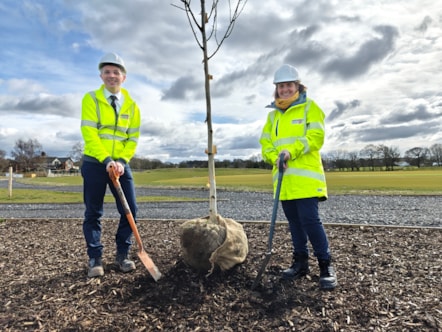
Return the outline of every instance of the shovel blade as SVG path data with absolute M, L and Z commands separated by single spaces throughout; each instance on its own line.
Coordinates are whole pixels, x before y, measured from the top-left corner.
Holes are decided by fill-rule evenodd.
M 144 250 L 138 252 L 138 256 L 148 271 L 155 281 L 158 281 L 162 276 L 161 272 L 159 270 L 150 257 Z
M 260 281 L 270 260 L 272 253 L 273 252 L 270 252 L 266 253 L 266 256 L 256 277 L 253 284 L 251 288 L 252 290 L 256 288 Z

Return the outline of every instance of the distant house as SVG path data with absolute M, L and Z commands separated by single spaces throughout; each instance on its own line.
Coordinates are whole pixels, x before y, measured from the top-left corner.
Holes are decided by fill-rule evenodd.
M 45 157 L 46 159 L 45 163 L 46 165 L 45 169 L 52 170 L 69 171 L 74 168 L 74 161 L 69 157 L 64 158 L 54 157 Z
M 395 165 L 401 167 L 409 167 L 410 165 L 408 162 L 404 161 L 398 161 L 400 162 L 396 162 Z

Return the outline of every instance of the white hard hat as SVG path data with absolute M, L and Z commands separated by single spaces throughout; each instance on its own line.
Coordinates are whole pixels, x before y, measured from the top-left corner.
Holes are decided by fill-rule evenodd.
M 115 65 L 119 67 L 123 70 L 124 73 L 126 73 L 126 68 L 123 60 L 118 54 L 114 53 L 106 53 L 101 59 L 98 66 L 98 69 L 101 70 L 101 68 L 107 64 L 110 64 Z
M 275 84 L 283 82 L 287 82 L 300 81 L 299 73 L 298 72 L 296 68 L 290 65 L 286 64 L 284 64 L 276 71 L 274 75 L 274 79 L 273 83 Z

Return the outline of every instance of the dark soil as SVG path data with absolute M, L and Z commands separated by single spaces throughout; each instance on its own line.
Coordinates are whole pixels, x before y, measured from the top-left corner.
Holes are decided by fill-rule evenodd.
M 318 287 L 318 270 L 315 260 L 311 257 L 311 274 L 306 278 L 292 282 L 282 281 L 279 273 L 291 263 L 290 237 L 285 224 L 277 224 L 273 245 L 275 250 L 260 285 L 252 292 L 251 288 L 267 248 L 268 224 L 245 223 L 244 229 L 248 237 L 250 251 L 246 262 L 226 272 L 216 272 L 209 276 L 195 272 L 182 262 L 178 231 L 180 223 L 175 221 L 139 220 L 138 225 L 146 249 L 164 276 L 156 283 L 138 259 L 135 245 L 132 253 L 138 267 L 134 273 L 124 274 L 117 271 L 113 265 L 114 251 L 114 239 L 117 223 L 114 219 L 103 222 L 103 241 L 105 245 L 105 277 L 93 279 L 86 278 L 87 258 L 80 219 L 32 220 L 19 219 L 0 222 L 0 265 L 0 331 L 7 331 L 438 331 L 442 330 L 441 278 L 442 272 L 441 244 L 442 240 L 442 229 L 325 225 L 333 251 L 339 286 L 333 291 L 321 291 Z

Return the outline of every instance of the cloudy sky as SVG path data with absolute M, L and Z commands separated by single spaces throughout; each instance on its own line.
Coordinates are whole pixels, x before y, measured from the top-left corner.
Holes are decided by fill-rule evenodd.
M 415 146 L 426 147 L 442 142 L 442 7 L 439 1 L 422 0 L 348 1 L 249 0 L 234 27 L 233 32 L 210 61 L 214 142 L 218 148 L 217 159 L 249 158 L 260 155 L 259 136 L 268 111 L 265 107 L 273 98 L 273 73 L 282 63 L 290 63 L 297 67 L 310 97 L 316 101 L 327 115 L 325 153 L 341 150 L 357 151 L 369 144 L 382 144 L 398 148 L 402 153 Z M 38 139 L 48 156 L 67 157 L 75 144 L 81 141 L 80 128 L 81 99 L 86 92 L 101 86 L 97 64 L 103 54 L 110 51 L 118 52 L 125 60 L 128 71 L 125 86 L 142 109 L 142 136 L 136 156 L 174 162 L 191 159 L 206 159 L 204 151 L 207 146 L 206 106 L 204 92 L 203 54 L 195 39 L 179 0 L 1 0 L 0 5 L 0 67 L 0 149 L 9 154 L 18 139 Z M 228 13 L 224 5 L 219 6 L 218 36 L 223 35 Z M 198 14 L 200 1 L 194 0 L 194 11 Z M 213 36 L 209 52 L 216 50 Z

